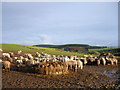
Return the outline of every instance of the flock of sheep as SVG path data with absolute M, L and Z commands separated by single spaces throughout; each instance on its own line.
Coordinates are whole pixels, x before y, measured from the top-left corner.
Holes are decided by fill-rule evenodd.
M 35 55 L 33 55 L 29 53 L 24 53 L 24 52 L 20 50 L 16 53 L 18 54 L 12 52 L 4 53 L 2 49 L 0 49 L 0 51 L 2 54 L 2 56 L 0 58 L 0 63 L 3 64 L 3 68 L 7 69 L 5 70 L 10 70 L 12 67 L 13 66 L 17 68 L 18 69 L 22 68 L 23 67 L 28 69 L 28 67 L 31 71 L 36 72 L 38 72 L 44 74 L 63 74 L 68 72 L 69 70 L 76 71 L 79 69 L 83 69 L 83 68 L 86 64 L 93 65 L 101 65 L 99 64 L 105 65 L 109 64 L 113 65 L 115 63 L 117 66 L 118 60 L 110 53 L 100 53 L 102 54 L 97 57 L 93 57 L 93 56 L 88 57 L 87 55 L 84 55 L 84 57 L 71 56 L 57 55 L 59 56 L 53 55 L 52 55 L 45 53 L 41 52 L 43 53 L 36 52 Z

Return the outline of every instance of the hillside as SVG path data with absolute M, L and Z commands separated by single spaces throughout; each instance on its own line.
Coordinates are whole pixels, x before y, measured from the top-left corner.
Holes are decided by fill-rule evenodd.
M 32 46 L 23 45 L 13 44 L 0 44 L 0 49 L 2 46 L 3 51 L 6 52 L 12 51 L 15 52 L 19 50 L 22 50 L 24 52 L 33 53 L 34 54 L 36 52 L 40 52 L 41 53 L 42 52 L 47 53 L 53 55 L 53 54 L 56 55 L 73 55 L 82 56 L 85 54 L 83 53 L 79 53 L 71 52 L 67 52 L 59 49 L 51 48 L 40 47 Z
M 99 47 L 101 46 L 92 46 L 85 44 L 67 44 L 63 45 L 35 45 L 33 46 L 41 47 L 54 48 L 63 49 L 61 50 L 73 52 L 83 53 L 87 53 L 88 51 L 88 49 L 94 49 L 107 48 L 105 46 L 101 47 L 103 46 Z
M 82 52 L 73 52 L 75 51 L 71 52 L 66 51 L 56 48 L 47 48 L 47 46 L 45 47 L 29 46 L 25 45 L 11 44 L 0 44 L 0 48 L 1 48 L 5 51 L 3 52 L 14 51 L 22 50 L 23 52 L 27 52 L 31 53 L 40 52 L 40 53 L 43 52 L 48 53 L 54 55 L 52 54 L 57 55 L 71 55 L 84 56 L 85 54 L 89 55 L 88 54 L 81 51 Z M 94 51 L 103 52 L 110 52 L 117 56 L 119 56 L 120 54 L 120 48 L 118 47 L 110 47 L 104 48 L 106 47 L 103 48 L 99 47 L 99 48 L 92 46 L 88 46 L 93 48 L 95 49 L 89 49 L 87 46 L 86 44 L 86 46 L 88 50 L 88 52 Z M 81 47 L 78 48 L 77 46 L 76 48 L 71 46 L 72 47 L 68 47 L 71 48 L 74 49 L 72 48 L 78 49 Z M 82 49 L 85 47 L 80 48 Z
M 35 45 L 33 46 L 42 47 L 55 48 L 57 48 L 61 49 L 67 47 L 82 47 L 90 49 L 101 48 L 106 48 L 106 46 L 101 47 L 103 46 L 92 46 L 85 44 L 71 44 L 59 45 L 45 45 L 41 44 L 39 45 Z
M 120 47 L 106 47 L 108 48 L 95 49 L 89 49 L 89 51 L 93 51 L 104 52 L 109 52 L 117 56 L 120 56 Z
M 114 47 L 100 46 L 92 46 L 85 44 L 68 44 L 64 45 L 35 45 L 33 46 L 41 47 L 54 48 L 61 49 L 65 51 L 75 52 L 80 53 L 86 53 L 87 55 L 87 53 L 95 51 L 100 52 L 109 52 L 117 56 L 119 56 L 120 54 L 120 48 L 118 47 Z

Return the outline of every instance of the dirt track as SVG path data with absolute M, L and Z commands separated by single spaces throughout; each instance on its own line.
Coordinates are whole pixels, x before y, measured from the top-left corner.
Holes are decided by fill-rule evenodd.
M 47 75 L 43 75 L 27 73 L 19 72 L 15 71 L 5 72 L 3 69 L 3 88 L 114 88 L 118 87 L 119 79 L 119 77 L 118 77 L 120 74 L 118 71 L 118 66 L 113 66 L 109 65 L 103 66 L 104 65 L 96 66 L 92 66 L 86 65 L 83 70 L 78 70 L 78 72 L 77 73 L 73 72 L 69 72 L 69 74 L 65 75 Z

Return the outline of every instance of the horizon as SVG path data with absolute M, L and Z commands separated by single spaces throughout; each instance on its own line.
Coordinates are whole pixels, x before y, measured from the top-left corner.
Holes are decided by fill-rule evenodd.
M 53 45 L 74 44 L 85 44 L 93 46 L 113 46 L 111 47 L 117 46 L 118 48 L 118 3 L 116 2 L 77 2 L 79 3 L 73 2 L 41 2 L 37 3 L 33 2 L 29 3 L 30 2 L 21 2 L 17 3 L 13 2 L 3 2 L 2 6 L 3 16 L 2 22 L 3 26 L 2 39 L 2 43 L 8 43 L 26 45 L 50 44 Z
M 39 45 L 75 45 L 73 44 L 36 44 Z M 99 47 L 120 47 L 118 46 L 97 46 Z M 92 46 L 96 46 L 96 45 L 83 44 L 74 44 L 77 45 L 87 45 Z M 13 43 L 0 43 L 1 44 L 11 44 Z M 15 45 L 24 45 L 22 44 L 13 44 Z M 34 45 L 25 45 L 28 46 L 36 46 Z

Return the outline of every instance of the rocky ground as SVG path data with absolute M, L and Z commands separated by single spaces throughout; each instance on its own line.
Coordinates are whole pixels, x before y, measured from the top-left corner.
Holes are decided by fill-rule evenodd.
M 104 66 L 102 65 L 98 66 L 94 66 L 86 65 L 83 70 L 78 70 L 78 72 L 71 72 L 70 70 L 69 74 L 63 75 L 43 75 L 31 73 L 27 73 L 15 71 L 5 72 L 7 71 L 2 70 L 2 87 L 5 88 L 111 88 L 118 89 L 120 86 L 119 82 L 120 80 L 119 75 L 120 77 L 120 73 L 118 69 L 118 66 L 114 65 L 115 66 L 109 65 Z

